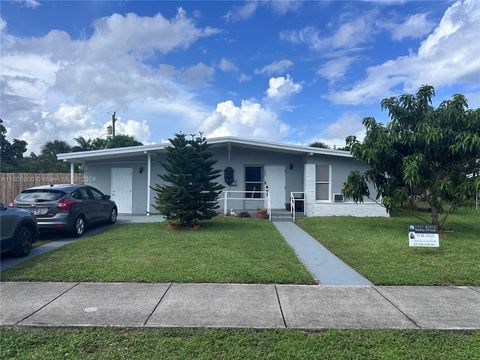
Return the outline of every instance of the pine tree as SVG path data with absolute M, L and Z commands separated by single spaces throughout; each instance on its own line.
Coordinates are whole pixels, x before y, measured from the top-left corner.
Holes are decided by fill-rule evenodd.
M 197 164 L 197 169 L 195 175 L 195 183 L 199 185 L 200 191 L 197 200 L 199 203 L 199 211 L 201 215 L 200 220 L 210 219 L 216 215 L 219 207 L 217 200 L 224 186 L 214 181 L 216 179 L 221 176 L 221 170 L 215 170 L 213 166 L 217 161 L 212 159 L 213 155 L 209 149 L 210 146 L 207 142 L 206 138 L 200 133 L 201 135 L 192 140 L 192 147 L 194 151 L 195 160 Z
M 167 154 L 166 161 L 161 164 L 167 173 L 158 176 L 168 184 L 161 186 L 157 184 L 151 188 L 156 192 L 154 207 L 170 221 L 178 222 L 182 226 L 189 227 L 203 220 L 211 218 L 216 215 L 218 197 L 223 186 L 213 181 L 220 176 L 220 171 L 214 170 L 213 165 L 217 162 L 211 159 L 212 155 L 208 149 L 209 145 L 202 135 L 187 141 L 186 134 L 175 134 L 174 139 L 170 139 L 171 146 L 167 147 Z

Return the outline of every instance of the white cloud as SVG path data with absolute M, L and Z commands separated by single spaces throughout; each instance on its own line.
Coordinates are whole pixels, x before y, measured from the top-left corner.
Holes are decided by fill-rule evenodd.
M 133 136 L 138 139 L 142 142 L 145 143 L 149 142 L 150 136 L 150 130 L 149 126 L 145 120 L 141 121 L 132 120 L 128 120 L 125 122 L 120 119 L 116 124 L 116 128 L 117 134 L 122 134 L 129 135 Z M 107 122 L 104 126 L 108 126 L 111 122 Z
M 328 138 L 341 138 L 345 139 L 348 135 L 356 135 L 364 131 L 364 128 L 361 122 L 361 118 L 359 114 L 354 112 L 348 112 L 343 114 L 334 122 L 328 125 L 328 126 L 323 133 L 324 136 Z
M 224 72 L 232 72 L 237 73 L 239 70 L 238 66 L 228 59 L 224 58 L 222 58 L 219 63 L 218 67 Z
M 245 1 L 243 5 L 234 7 L 225 14 L 224 17 L 225 21 L 230 23 L 247 20 L 253 16 L 257 9 L 261 6 L 267 6 L 271 8 L 276 14 L 280 15 L 284 15 L 288 12 L 293 11 L 297 11 L 302 5 L 300 0 L 274 0 L 270 1 L 266 0 L 249 0 Z
M 233 8 L 224 15 L 224 19 L 228 22 L 235 22 L 249 19 L 255 12 L 259 4 L 259 2 L 255 1 L 247 1 L 246 3 L 241 6 L 237 6 Z
M 58 139 L 63 140 L 72 145 L 76 144 L 73 138 L 81 136 L 87 138 L 106 137 L 106 128 L 110 123 L 110 121 L 96 121 L 95 113 L 86 106 L 69 103 L 61 103 L 54 112 L 37 112 L 33 114 L 31 110 L 26 114 L 17 113 L 17 117 L 13 127 L 16 133 L 16 137 L 28 141 L 30 151 L 38 151 L 43 144 L 49 140 Z M 129 120 L 125 121 L 121 118 L 116 123 L 117 134 L 121 134 L 132 135 L 144 143 L 149 141 L 150 135 L 150 130 L 146 121 Z M 106 113 L 103 119 L 109 118 Z
M 427 19 L 427 14 L 423 13 L 421 14 L 415 14 L 407 18 L 403 23 L 399 24 L 393 26 L 392 31 L 392 39 L 397 40 L 401 40 L 405 38 L 419 38 L 429 33 L 434 28 L 435 24 Z
M 237 136 L 249 138 L 276 140 L 280 139 L 288 133 L 290 127 L 279 119 L 277 113 L 263 106 L 259 103 L 253 100 L 243 100 L 240 106 L 237 106 L 230 100 L 218 104 L 216 108 L 205 120 L 202 128 L 209 137 L 230 136 Z
M 167 53 L 174 50 L 184 49 L 200 38 L 218 33 L 214 28 L 198 28 L 192 19 L 188 18 L 183 10 L 179 9 L 178 14 L 169 20 L 160 14 L 150 17 L 142 17 L 134 14 L 120 15 L 116 14 L 95 21 L 92 36 L 75 41 L 64 31 L 52 30 L 45 36 L 33 38 L 21 38 L 2 32 L 2 52 L 1 97 L 2 116 L 10 130 L 10 136 L 25 139 L 29 144 L 29 151 L 38 151 L 41 144 L 52 139 L 63 139 L 71 143 L 76 136 L 97 136 L 104 132 L 105 112 L 116 110 L 121 114 L 119 128 L 147 142 L 150 131 L 145 120 L 151 120 L 150 124 L 160 129 L 170 129 L 174 126 L 182 126 L 189 129 L 198 125 L 207 112 L 204 105 L 198 102 L 195 97 L 179 80 L 193 84 L 199 84 L 209 80 L 213 75 L 214 69 L 202 63 L 178 70 L 167 64 L 156 67 L 149 66 L 144 61 L 154 52 Z
M 299 93 L 302 89 L 302 85 L 299 83 L 295 83 L 289 75 L 285 76 L 287 77 L 282 77 L 284 76 L 274 78 L 270 78 L 269 83 L 269 87 L 266 92 L 268 98 L 278 100 L 284 100 L 288 98 L 294 94 Z
M 276 61 L 269 64 L 259 69 L 255 69 L 255 74 L 263 74 L 271 76 L 272 75 L 280 75 L 284 73 L 294 65 L 292 61 L 287 59 L 283 59 L 283 60 Z
M 285 41 L 295 44 L 304 44 L 316 51 L 323 50 L 331 50 L 354 49 L 359 46 L 369 42 L 379 30 L 376 24 L 376 12 L 371 11 L 361 15 L 356 14 L 351 20 L 343 22 L 334 32 L 329 35 L 324 35 L 322 31 L 312 26 L 308 26 L 299 30 L 290 30 L 280 32 L 280 38 Z
M 13 0 L 16 2 L 22 4 L 20 5 L 26 7 L 30 8 L 35 9 L 39 6 L 40 6 L 40 2 L 36 0 Z
M 326 62 L 317 70 L 317 74 L 328 80 L 333 84 L 338 80 L 343 78 L 351 65 L 357 58 L 350 56 L 342 56 L 331 59 Z
M 290 30 L 281 32 L 280 37 L 282 40 L 296 44 L 304 44 L 316 51 L 333 50 L 358 50 L 358 47 L 366 44 L 372 41 L 375 36 L 386 30 L 391 32 L 391 37 L 395 40 L 401 40 L 408 37 L 415 38 L 421 37 L 429 33 L 433 29 L 434 25 L 431 21 L 427 19 L 427 14 L 423 13 L 415 14 L 409 16 L 401 22 L 388 18 L 385 21 L 378 9 L 373 9 L 361 14 L 346 14 L 340 18 L 342 22 L 332 31 L 322 30 L 315 27 L 309 26 L 299 30 Z
M 379 65 L 368 68 L 366 78 L 354 84 L 350 89 L 341 91 L 333 91 L 327 96 L 333 103 L 352 104 L 359 104 L 374 101 L 397 93 L 398 87 L 402 87 L 402 91 L 413 92 L 422 84 L 429 84 L 439 87 L 454 84 L 471 84 L 478 85 L 480 81 L 480 43 L 478 39 L 480 16 L 480 2 L 473 0 L 457 1 L 447 9 L 439 24 L 435 29 L 421 44 L 417 52 L 413 54 L 402 56 Z
M 227 73 L 231 73 L 235 75 L 237 79 L 240 83 L 249 81 L 251 80 L 251 76 L 241 72 L 239 68 L 235 63 L 230 60 L 226 58 L 222 58 L 218 64 L 218 68 L 222 71 Z
M 361 140 L 363 139 L 365 132 L 364 127 L 361 122 L 362 120 L 359 114 L 355 112 L 346 112 L 340 116 L 337 120 L 329 124 L 325 130 L 321 132 L 319 136 L 313 138 L 307 143 L 311 143 L 315 141 L 320 141 L 330 146 L 331 148 L 336 147 L 344 147 L 346 137 L 350 135 L 354 135 Z
M 238 76 L 238 80 L 240 83 L 247 82 L 251 80 L 251 76 L 243 73 L 240 73 Z
M 186 48 L 191 44 L 200 38 L 217 34 L 220 30 L 208 27 L 206 28 L 198 28 L 191 19 L 187 17 L 185 11 L 181 8 L 179 8 L 176 16 L 172 19 L 168 19 L 164 17 L 159 13 L 152 17 L 142 17 L 130 12 L 126 15 L 116 14 L 96 20 L 94 24 L 95 31 L 89 41 L 89 46 L 92 51 L 103 54 L 107 53 L 112 54 L 119 53 L 123 53 L 127 51 L 139 51 L 143 52 L 155 49 L 157 51 L 165 53 L 169 52 L 177 48 Z
M 266 92 L 267 96 L 260 102 L 254 99 L 242 100 L 240 105 L 236 106 L 232 100 L 227 100 L 218 104 L 215 110 L 205 117 L 200 126 L 208 136 L 212 137 L 225 136 L 229 135 L 250 138 L 279 140 L 289 133 L 290 129 L 288 125 L 280 119 L 281 112 L 286 109 L 285 106 L 290 96 L 301 91 L 302 87 L 287 76 L 288 77 L 271 78 L 269 82 L 269 87 Z
M 214 68 L 206 65 L 201 62 L 193 66 L 186 68 L 182 73 L 182 77 L 189 83 L 193 85 L 202 85 L 212 80 L 214 73 Z
M 274 11 L 275 12 L 280 15 L 284 15 L 288 12 L 292 11 L 296 11 L 300 8 L 302 4 L 300 0 L 275 0 L 270 2 L 270 5 Z

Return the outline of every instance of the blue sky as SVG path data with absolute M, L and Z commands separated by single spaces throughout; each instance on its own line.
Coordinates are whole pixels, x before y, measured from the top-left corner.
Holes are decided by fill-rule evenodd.
M 30 150 L 37 151 L 46 140 L 58 138 L 72 143 L 75 136 L 105 136 L 105 127 L 113 110 L 118 112 L 118 131 L 136 136 L 146 143 L 161 142 L 177 131 L 191 132 L 202 131 L 209 136 L 229 135 L 305 144 L 317 140 L 341 146 L 347 135 L 362 136 L 361 119 L 370 115 L 387 122 L 386 114 L 380 111 L 379 102 L 382 98 L 416 90 L 421 83 L 433 84 L 437 90 L 437 102 L 459 92 L 467 95 L 472 106 L 480 107 L 480 41 L 480 1 L 433 1 L 419 2 L 397 1 L 346 1 L 176 2 L 30 1 L 5 1 L 1 2 L 2 54 L 1 90 L 2 116 L 11 135 L 29 141 Z

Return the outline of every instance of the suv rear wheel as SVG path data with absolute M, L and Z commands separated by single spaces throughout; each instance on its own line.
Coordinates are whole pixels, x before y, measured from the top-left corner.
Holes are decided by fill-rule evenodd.
M 25 257 L 30 253 L 35 236 L 31 227 L 27 226 L 22 226 L 17 233 L 14 240 L 13 253 L 14 257 Z
M 85 222 L 85 218 L 81 215 L 75 219 L 75 220 L 72 231 L 72 236 L 76 237 L 80 237 L 84 234 L 86 226 Z

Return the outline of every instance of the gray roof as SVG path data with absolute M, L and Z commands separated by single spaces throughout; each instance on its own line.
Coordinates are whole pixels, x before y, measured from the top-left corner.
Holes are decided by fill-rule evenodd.
M 300 145 L 282 143 L 240 138 L 229 136 L 228 137 L 208 138 L 208 143 L 214 147 L 224 145 L 228 145 L 249 148 L 267 150 L 278 152 L 306 154 L 317 154 L 341 157 L 352 157 L 350 153 L 346 151 L 318 148 Z M 161 144 L 156 144 L 108 149 L 89 151 L 57 154 L 58 160 L 73 161 L 95 160 L 125 156 L 133 156 L 148 153 L 164 152 L 166 147 L 171 143 L 165 143 Z

